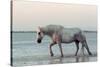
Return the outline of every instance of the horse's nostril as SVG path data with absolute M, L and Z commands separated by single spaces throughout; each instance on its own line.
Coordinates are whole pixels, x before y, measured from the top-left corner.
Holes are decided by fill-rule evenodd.
M 39 43 L 41 43 L 41 40 L 39 39 L 36 41 Z

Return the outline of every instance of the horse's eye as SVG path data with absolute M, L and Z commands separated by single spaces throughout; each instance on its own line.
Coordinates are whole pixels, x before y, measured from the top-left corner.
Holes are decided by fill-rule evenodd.
M 42 33 L 38 32 L 39 35 Z

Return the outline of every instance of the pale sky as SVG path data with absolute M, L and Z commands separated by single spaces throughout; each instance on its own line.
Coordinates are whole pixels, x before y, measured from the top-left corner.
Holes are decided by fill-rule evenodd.
M 13 4 L 13 31 L 32 31 L 36 30 L 38 26 L 45 26 L 51 24 L 61 25 L 65 27 L 77 27 L 83 30 L 90 30 L 94 31 L 97 30 L 97 6 L 93 5 L 88 5 L 74 4 L 70 4 L 54 3 L 39 2 L 27 1 L 14 1 Z

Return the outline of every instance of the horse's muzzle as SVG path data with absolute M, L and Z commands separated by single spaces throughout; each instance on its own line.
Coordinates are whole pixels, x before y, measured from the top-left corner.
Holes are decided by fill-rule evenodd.
M 39 39 L 38 38 L 37 43 L 41 43 L 41 39 Z

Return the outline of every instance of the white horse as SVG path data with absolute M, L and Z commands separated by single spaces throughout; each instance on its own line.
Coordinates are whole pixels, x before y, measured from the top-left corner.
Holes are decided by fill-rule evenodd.
M 86 41 L 86 37 L 85 37 L 80 29 L 76 28 L 64 28 L 63 26 L 57 25 L 48 25 L 45 27 L 39 27 L 38 29 L 39 31 L 37 33 L 37 42 L 40 43 L 41 43 L 42 40 L 44 35 L 48 35 L 50 38 L 51 36 L 52 42 L 50 45 L 50 48 L 49 46 L 51 56 L 53 56 L 54 55 L 52 51 L 52 46 L 56 44 L 58 44 L 60 49 L 61 55 L 61 57 L 63 57 L 63 53 L 61 43 L 70 43 L 75 42 L 77 49 L 75 55 L 76 57 L 79 49 L 79 43 L 83 44 L 82 45 L 82 49 L 84 46 L 86 48 L 89 55 L 93 55 L 92 54 L 89 49 Z

